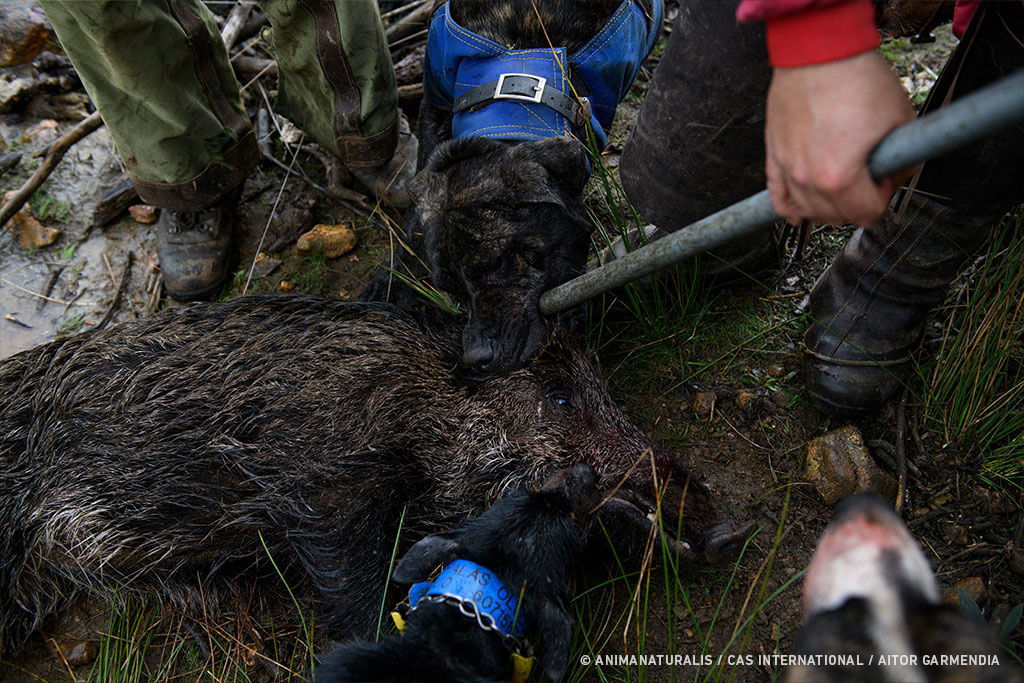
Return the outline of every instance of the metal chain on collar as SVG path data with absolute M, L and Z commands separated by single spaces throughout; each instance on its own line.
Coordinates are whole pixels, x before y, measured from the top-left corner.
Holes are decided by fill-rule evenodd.
M 492 615 L 480 612 L 477 606 L 474 602 L 462 599 L 454 596 L 434 594 L 422 596 L 419 602 L 431 602 L 447 604 L 458 609 L 461 614 L 475 619 L 481 630 L 494 632 L 502 638 L 508 648 L 514 653 L 525 658 L 532 657 L 532 649 L 529 643 L 523 638 L 507 635 L 499 629 Z

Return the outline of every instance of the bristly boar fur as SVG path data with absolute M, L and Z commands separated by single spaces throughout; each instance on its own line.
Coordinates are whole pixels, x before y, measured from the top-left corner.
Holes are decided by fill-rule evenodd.
M 83 589 L 103 595 L 158 592 L 191 609 L 200 594 L 214 597 L 238 576 L 270 574 L 265 551 L 293 577 L 306 576 L 319 592 L 323 622 L 337 636 L 366 635 L 375 617 L 400 516 L 406 507 L 406 533 L 428 532 L 466 515 L 485 496 L 538 484 L 551 472 L 584 461 L 593 465 L 607 491 L 652 444 L 615 406 L 593 365 L 580 351 L 554 340 L 531 365 L 506 377 L 473 384 L 456 375 L 458 324 L 419 320 L 388 306 L 349 303 L 302 296 L 270 296 L 177 307 L 152 316 L 25 351 L 0 363 L 0 600 L 0 647 L 16 645 L 66 598 Z M 732 523 L 717 512 L 705 489 L 690 483 L 680 545 L 688 553 L 715 554 L 731 544 Z M 622 506 L 605 505 L 626 523 L 637 523 L 653 494 L 649 475 L 630 478 L 631 499 Z M 680 483 L 687 475 L 657 448 L 661 481 L 673 473 Z
M 407 584 L 427 580 L 436 568 L 464 559 L 486 568 L 506 587 L 521 592 L 522 601 L 517 615 L 534 639 L 538 663 L 551 680 L 560 680 L 567 664 L 572 637 L 572 621 L 568 607 L 568 586 L 571 573 L 582 552 L 584 528 L 598 500 L 595 473 L 587 464 L 578 464 L 570 471 L 556 472 L 539 491 L 509 494 L 478 518 L 469 520 L 455 530 L 423 538 L 406 553 L 395 569 L 394 581 Z M 343 644 L 324 659 L 314 678 L 314 683 L 353 683 L 362 681 L 455 682 L 511 680 L 511 644 L 495 631 L 484 631 L 473 617 L 468 617 L 455 605 L 423 602 L 405 615 L 406 629 L 399 635 L 388 636 L 375 643 L 360 641 Z

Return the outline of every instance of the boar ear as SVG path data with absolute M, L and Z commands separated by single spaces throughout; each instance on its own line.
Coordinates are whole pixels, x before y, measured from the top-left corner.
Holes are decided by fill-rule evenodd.
M 524 144 L 519 147 L 525 153 L 531 153 L 534 159 L 543 165 L 548 171 L 552 179 L 563 192 L 570 196 L 580 195 L 590 176 L 590 168 L 588 164 L 586 151 L 581 143 L 574 138 L 560 137 L 553 137 L 538 142 Z
M 412 583 L 427 579 L 434 569 L 456 559 L 456 552 L 460 546 L 452 532 L 430 535 L 416 543 L 405 555 L 400 561 L 393 572 L 393 579 L 400 583 Z
M 572 636 L 572 624 L 565 607 L 553 601 L 545 599 L 537 617 L 538 637 L 538 659 L 545 673 L 552 681 L 561 680 L 567 665 Z

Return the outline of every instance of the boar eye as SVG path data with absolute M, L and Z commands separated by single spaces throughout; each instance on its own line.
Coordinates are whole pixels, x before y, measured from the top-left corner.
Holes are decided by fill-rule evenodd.
M 574 407 L 573 403 L 567 395 L 563 393 L 555 393 L 550 396 L 550 400 L 557 405 L 566 409 L 573 409 Z

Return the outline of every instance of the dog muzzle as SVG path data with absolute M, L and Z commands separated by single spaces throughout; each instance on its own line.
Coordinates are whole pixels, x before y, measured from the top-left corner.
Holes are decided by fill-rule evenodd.
M 565 47 L 509 49 L 464 28 L 452 19 L 447 1 L 436 10 L 430 23 L 424 67 L 424 93 L 431 105 L 453 111 L 452 137 L 483 137 L 520 142 L 558 136 L 575 136 L 584 140 L 589 123 L 599 148 L 604 148 L 617 105 L 628 91 L 656 39 L 662 23 L 664 0 L 651 0 L 653 16 L 649 15 L 638 0 L 624 0 L 605 26 L 580 49 L 569 56 Z

